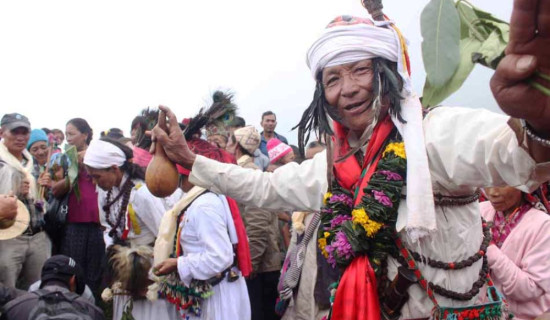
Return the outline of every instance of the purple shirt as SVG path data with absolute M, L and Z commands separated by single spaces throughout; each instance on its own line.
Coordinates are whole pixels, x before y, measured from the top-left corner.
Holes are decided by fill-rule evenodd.
M 98 194 L 96 191 L 96 186 L 93 184 L 92 179 L 88 174 L 85 169 L 79 169 L 78 183 L 80 194 L 80 201 L 78 201 L 76 195 L 72 192 L 70 193 L 68 203 L 68 209 L 67 222 L 72 223 L 99 223 Z

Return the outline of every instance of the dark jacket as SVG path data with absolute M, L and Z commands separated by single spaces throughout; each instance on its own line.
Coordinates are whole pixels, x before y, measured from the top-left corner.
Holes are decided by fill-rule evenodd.
M 36 293 L 29 292 L 13 300 L 5 305 L 2 311 L 2 320 L 28 320 L 30 313 L 38 303 L 39 297 Z M 103 313 L 99 308 L 92 304 L 91 304 L 85 299 L 81 297 L 77 297 L 72 303 L 76 309 L 86 313 L 90 315 L 93 320 L 105 320 Z M 68 289 L 61 286 L 53 285 L 46 285 L 43 289 L 52 292 L 60 292 L 65 293 L 70 292 Z

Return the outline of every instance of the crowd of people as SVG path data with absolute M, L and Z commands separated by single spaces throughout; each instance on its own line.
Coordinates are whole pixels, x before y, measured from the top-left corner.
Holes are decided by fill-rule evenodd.
M 316 83 L 313 100 L 298 122 L 298 146 L 290 146 L 286 137 L 276 132 L 277 116 L 269 110 L 261 114 L 261 132 L 241 118 L 230 94 L 216 91 L 211 105 L 187 119 L 164 106 L 145 109 L 129 123 L 129 137 L 119 127 L 106 130 L 96 139 L 91 125 L 81 117 L 68 120 L 64 131 L 32 128 L 30 118 L 18 113 L 4 113 L 0 123 L 0 300 L 2 319 L 254 319 L 527 319 L 548 319 L 550 310 L 550 211 L 548 185 L 550 178 L 550 99 L 539 86 L 549 86 L 549 7 L 530 0 L 516 0 L 510 28 L 510 44 L 490 83 L 495 99 L 506 115 L 473 108 L 439 107 L 425 111 L 412 89 L 408 53 L 402 34 L 394 23 L 342 15 L 333 20 L 309 49 L 306 60 Z

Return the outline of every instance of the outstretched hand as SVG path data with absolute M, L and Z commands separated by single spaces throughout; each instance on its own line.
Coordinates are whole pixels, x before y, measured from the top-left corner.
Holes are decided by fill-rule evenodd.
M 181 165 L 190 170 L 193 165 L 196 156 L 189 148 L 186 140 L 181 129 L 180 128 L 175 114 L 167 107 L 163 106 L 159 106 L 159 119 L 157 125 L 152 129 L 151 136 L 153 143 L 151 146 L 150 152 L 154 154 L 157 142 L 163 148 L 167 156 L 171 161 Z
M 533 80 L 550 89 L 550 82 L 540 77 L 536 72 L 550 76 L 550 0 L 515 0 L 510 25 L 510 41 L 506 50 L 506 55 L 500 62 L 494 75 L 491 80 L 491 88 L 495 98 L 502 110 L 512 117 L 524 119 L 531 125 L 536 132 L 545 137 L 550 137 L 550 97 L 528 83 Z

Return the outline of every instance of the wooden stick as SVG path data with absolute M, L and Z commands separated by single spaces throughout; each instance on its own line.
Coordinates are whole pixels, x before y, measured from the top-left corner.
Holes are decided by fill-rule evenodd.
M 383 7 L 382 0 L 362 0 L 362 4 L 367 10 L 373 19 L 373 20 L 378 21 L 385 21 L 384 14 L 382 11 Z

